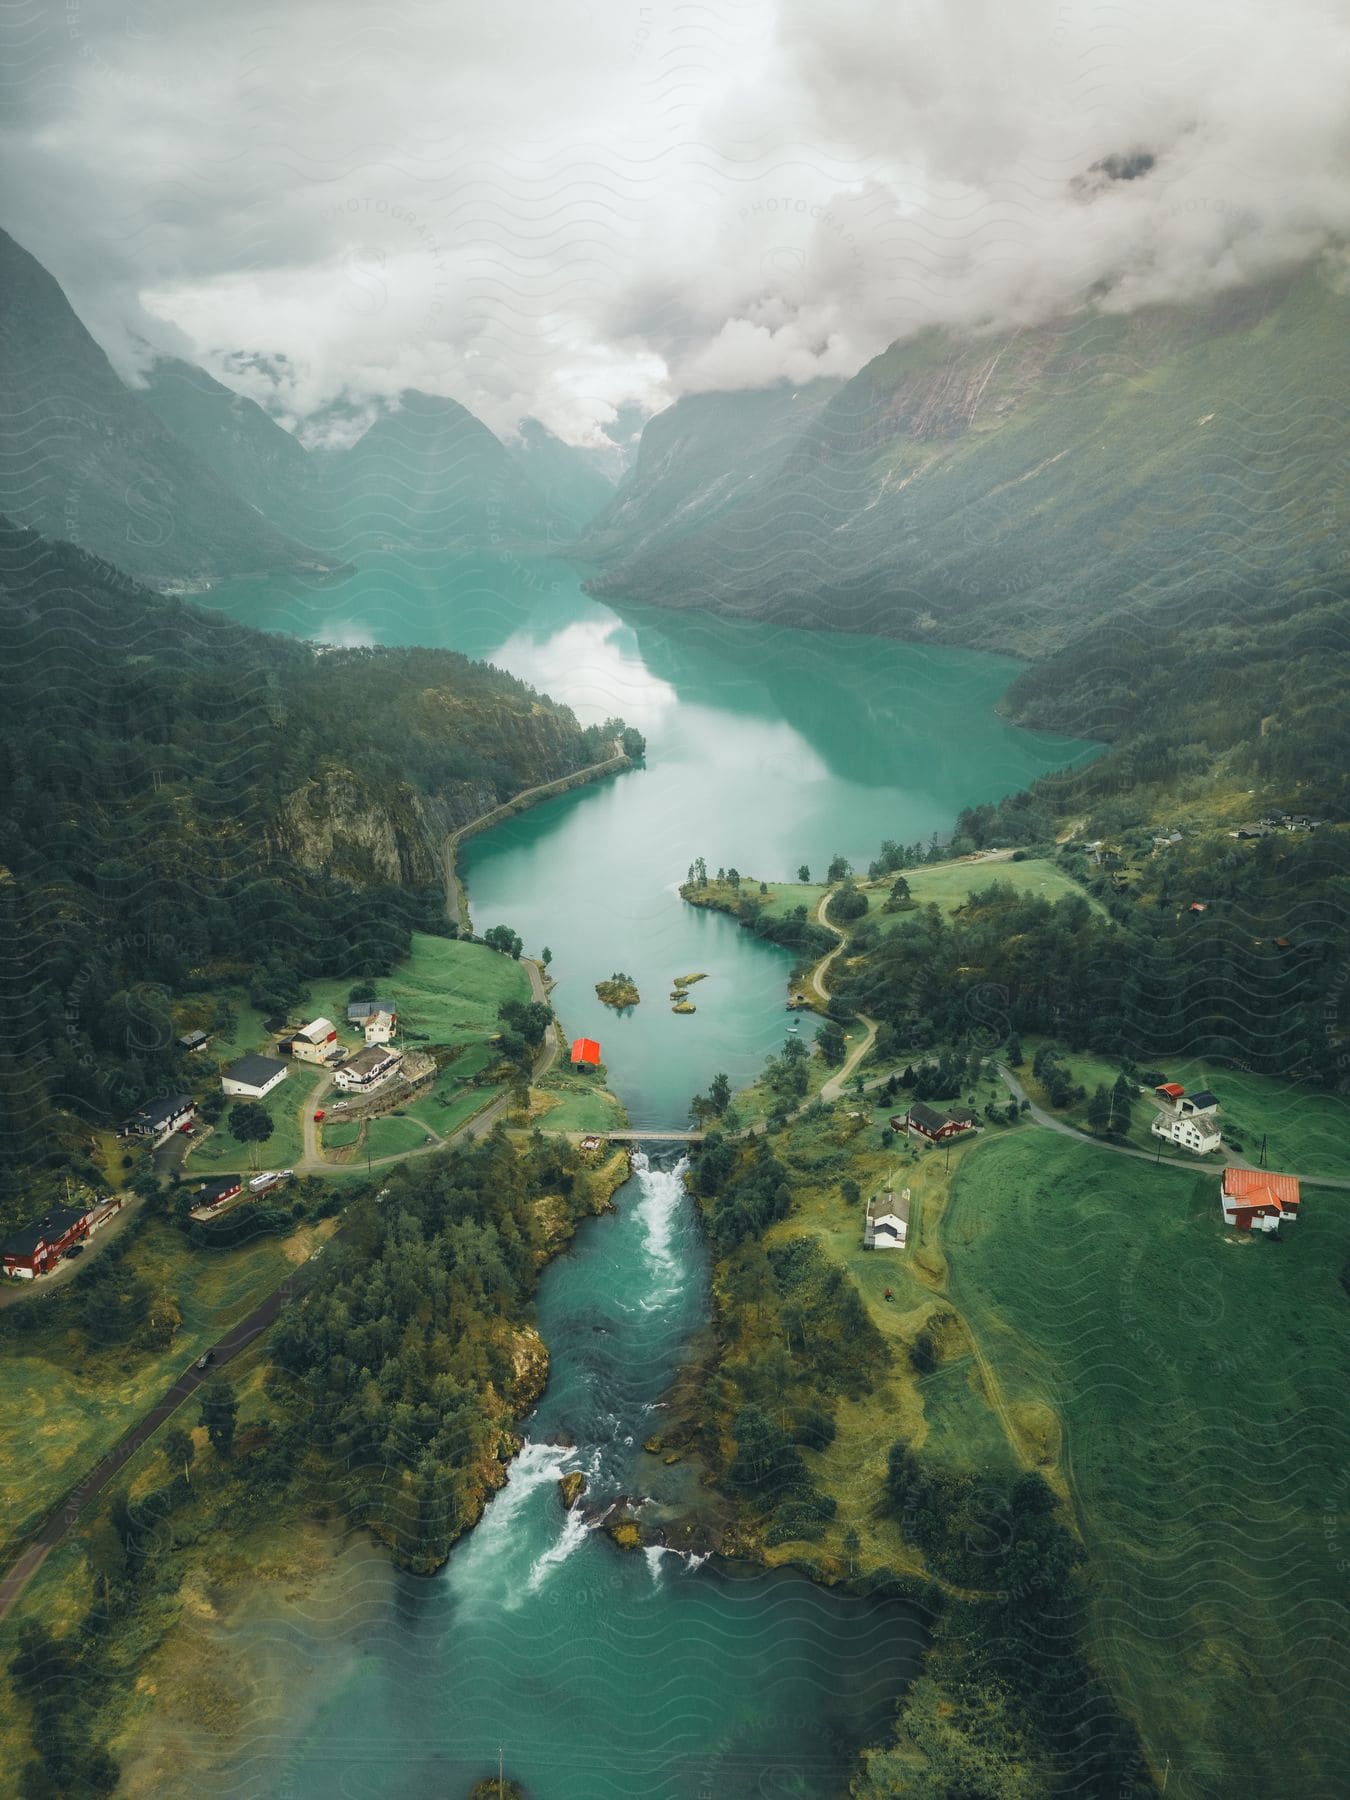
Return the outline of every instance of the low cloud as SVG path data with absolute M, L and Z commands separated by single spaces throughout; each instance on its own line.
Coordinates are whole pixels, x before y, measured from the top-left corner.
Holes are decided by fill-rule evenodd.
M 934 323 L 973 330 L 1034 322 L 1087 303 L 1113 309 L 1200 298 L 1307 258 L 1350 237 L 1350 18 L 1325 4 L 1139 0 L 1110 10 L 1062 0 L 942 8 L 915 0 L 751 0 L 724 10 L 536 0 L 510 12 L 306 1 L 284 11 L 228 0 L 206 12 L 142 0 L 11 18 L 0 139 L 10 167 L 8 225 L 51 269 L 120 367 L 133 377 L 147 345 L 195 357 L 312 439 L 341 438 L 410 386 L 455 396 L 503 433 L 531 413 L 572 441 L 596 442 L 625 408 L 655 409 L 680 393 L 849 374 L 888 343 Z

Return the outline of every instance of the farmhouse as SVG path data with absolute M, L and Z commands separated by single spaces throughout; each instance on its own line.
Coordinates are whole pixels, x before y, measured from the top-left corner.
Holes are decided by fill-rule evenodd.
M 397 1028 L 397 1004 L 389 998 L 367 1002 L 355 1002 L 348 1005 L 347 1012 L 348 1025 L 362 1031 L 367 1045 L 389 1042 Z
M 1221 1187 L 1221 1205 L 1224 1224 L 1241 1231 L 1277 1232 L 1281 1225 L 1296 1220 L 1300 1203 L 1299 1182 L 1296 1176 L 1271 1173 L 1265 1170 L 1228 1167 L 1223 1172 Z
M 150 1139 L 155 1146 L 162 1143 L 175 1131 L 191 1123 L 195 1108 L 193 1098 L 186 1093 L 158 1099 L 141 1108 L 123 1123 L 118 1132 L 119 1137 L 137 1136 Z
M 0 1266 L 6 1276 L 21 1279 L 33 1279 L 51 1271 L 70 1247 L 88 1238 L 90 1214 L 86 1207 L 54 1207 L 40 1219 L 16 1233 L 0 1245 Z
M 381 1045 L 371 1045 L 359 1051 L 334 1074 L 335 1085 L 343 1090 L 367 1092 L 391 1076 L 403 1060 L 403 1053 Z
M 275 1088 L 289 1073 L 287 1065 L 279 1059 L 248 1053 L 222 1070 L 221 1081 L 222 1090 L 227 1096 L 260 1099 Z
M 209 1178 L 199 1183 L 193 1191 L 193 1203 L 191 1211 L 194 1216 L 207 1214 L 239 1196 L 242 1191 L 243 1181 L 241 1176 L 227 1174 Z
M 921 1136 L 930 1142 L 942 1142 L 978 1128 L 977 1115 L 967 1107 L 955 1107 L 942 1112 L 923 1102 L 914 1102 L 907 1113 L 891 1121 L 892 1129 L 906 1131 Z
M 320 1065 L 333 1063 L 345 1054 L 338 1042 L 336 1028 L 328 1018 L 320 1017 L 294 1033 L 290 1040 L 290 1053 L 294 1059 Z
M 865 1249 L 886 1250 L 905 1249 L 910 1219 L 910 1189 L 906 1188 L 897 1196 L 890 1189 L 869 1198 L 865 1220 L 863 1243 Z
M 1162 1106 L 1151 1124 L 1152 1134 L 1165 1141 L 1175 1143 L 1197 1154 L 1206 1154 L 1220 1147 L 1222 1136 L 1216 1117 L 1219 1105 L 1217 1097 L 1206 1089 L 1188 1096 L 1181 1084 L 1169 1083 L 1156 1087 L 1154 1091 Z

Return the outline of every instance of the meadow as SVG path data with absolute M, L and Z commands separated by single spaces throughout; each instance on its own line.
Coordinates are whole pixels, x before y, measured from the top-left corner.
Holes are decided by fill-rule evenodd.
M 985 1144 L 956 1171 L 944 1232 L 950 1294 L 994 1367 L 1011 1410 L 1056 1415 L 1063 1432 L 1063 1471 L 1090 1561 L 1094 1649 L 1121 1702 L 1138 1722 L 1155 1769 L 1170 1766 L 1169 1795 L 1331 1794 L 1345 1762 L 1347 1727 L 1335 1679 L 1350 1528 L 1343 1401 L 1349 1369 L 1341 1272 L 1350 1253 L 1350 1210 L 1339 1195 L 1308 1193 L 1301 1218 L 1278 1242 L 1240 1241 L 1221 1227 L 1215 1174 L 1155 1168 L 1036 1131 L 1021 1130 Z

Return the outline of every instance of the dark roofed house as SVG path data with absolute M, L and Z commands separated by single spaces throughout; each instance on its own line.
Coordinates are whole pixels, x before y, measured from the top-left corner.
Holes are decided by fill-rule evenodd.
M 287 1063 L 277 1058 L 250 1053 L 236 1060 L 222 1071 L 221 1084 L 224 1093 L 231 1096 L 257 1099 L 262 1098 L 286 1078 L 289 1072 Z
M 151 1102 L 134 1112 L 119 1130 L 119 1136 L 136 1136 L 150 1138 L 155 1145 L 161 1143 L 176 1130 L 191 1122 L 194 1111 L 194 1101 L 189 1094 L 177 1094 Z
M 179 1046 L 187 1053 L 194 1053 L 202 1051 L 209 1045 L 210 1039 L 206 1032 L 199 1030 L 194 1030 L 181 1035 L 178 1039 Z
M 382 1011 L 392 1015 L 397 1013 L 396 1003 L 391 999 L 378 999 L 369 1001 L 353 1002 L 348 1005 L 346 1015 L 348 1022 L 352 1024 L 362 1024 L 371 1015 Z
M 940 1111 L 924 1102 L 914 1102 L 905 1116 L 891 1122 L 895 1129 L 901 1129 L 916 1133 L 931 1142 L 940 1142 L 977 1128 L 977 1116 L 968 1108 L 960 1107 L 945 1111 Z
M 193 1190 L 193 1202 L 191 1211 L 194 1216 L 204 1215 L 219 1208 L 239 1195 L 243 1188 L 243 1177 L 237 1174 L 227 1174 L 208 1178 L 198 1183 Z
M 87 1238 L 89 1234 L 89 1210 L 84 1207 L 56 1207 L 0 1244 L 0 1265 L 5 1275 L 21 1279 L 32 1279 L 48 1272 L 55 1267 L 70 1246 Z

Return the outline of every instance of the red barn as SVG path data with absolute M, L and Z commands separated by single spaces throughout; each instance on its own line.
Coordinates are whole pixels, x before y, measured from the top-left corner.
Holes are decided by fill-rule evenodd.
M 598 1066 L 601 1060 L 600 1046 L 597 1041 L 582 1037 L 574 1040 L 571 1049 L 571 1061 L 575 1066 Z
M 90 1212 L 81 1207 L 59 1207 L 51 1210 L 38 1221 L 24 1228 L 0 1245 L 0 1265 L 6 1275 L 23 1279 L 31 1279 L 49 1272 L 73 1244 L 84 1241 L 89 1235 Z

